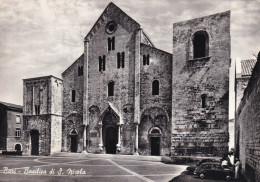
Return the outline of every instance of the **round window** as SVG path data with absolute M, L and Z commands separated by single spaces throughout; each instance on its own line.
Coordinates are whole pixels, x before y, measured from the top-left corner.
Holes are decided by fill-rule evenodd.
M 108 34 L 112 34 L 116 31 L 117 27 L 117 25 L 115 21 L 111 21 L 107 23 L 106 28 L 106 33 Z

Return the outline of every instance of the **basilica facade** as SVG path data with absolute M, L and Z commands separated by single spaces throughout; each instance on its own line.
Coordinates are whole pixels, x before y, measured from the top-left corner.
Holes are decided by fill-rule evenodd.
M 148 155 L 182 155 L 219 156 L 228 151 L 228 87 L 230 56 L 230 11 L 173 24 L 173 52 L 169 53 L 156 48 L 139 24 L 114 4 L 110 2 L 84 39 L 84 53 L 62 73 L 62 79 L 51 76 L 28 79 L 24 79 L 24 134 L 27 145 L 25 154 L 48 155 L 57 152 L 77 152 Z

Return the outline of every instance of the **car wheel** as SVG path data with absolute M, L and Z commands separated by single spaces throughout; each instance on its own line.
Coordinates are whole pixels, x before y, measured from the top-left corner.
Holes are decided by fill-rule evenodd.
M 226 178 L 226 180 L 230 181 L 232 179 L 230 175 L 227 175 Z
M 202 173 L 198 176 L 202 179 L 206 178 L 204 177 L 206 176 Z

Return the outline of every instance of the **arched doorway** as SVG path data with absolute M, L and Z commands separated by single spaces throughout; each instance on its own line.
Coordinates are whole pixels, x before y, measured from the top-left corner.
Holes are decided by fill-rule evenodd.
M 106 149 L 106 153 L 111 154 L 116 154 L 116 146 L 118 142 L 118 129 L 115 127 L 111 126 L 107 128 L 106 131 L 106 147 L 105 145 Z
M 15 151 L 20 152 L 21 150 L 21 145 L 20 144 L 16 144 L 15 147 Z
M 37 130 L 33 130 L 30 132 L 31 138 L 31 155 L 39 155 L 39 131 Z
M 77 152 L 78 144 L 77 140 L 78 136 L 77 132 L 74 130 L 70 132 L 71 144 L 71 152 Z
M 155 127 L 154 128 L 150 130 L 149 134 L 150 134 L 151 150 L 151 155 L 155 156 L 159 156 L 160 154 L 160 144 L 161 132 L 159 128 Z
M 119 126 L 117 125 L 119 122 L 119 117 L 110 106 L 108 108 L 101 116 L 103 124 L 102 129 L 103 141 L 106 153 L 111 154 L 116 154 L 117 150 L 118 138 L 118 132 Z

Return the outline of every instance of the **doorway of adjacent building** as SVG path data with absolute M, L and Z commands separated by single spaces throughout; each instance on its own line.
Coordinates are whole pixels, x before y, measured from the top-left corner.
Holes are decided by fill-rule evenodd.
M 21 145 L 20 144 L 16 144 L 15 147 L 15 151 L 20 152 L 21 150 Z
M 116 146 L 118 142 L 118 131 L 115 127 L 111 126 L 112 127 L 108 127 L 106 130 L 106 153 L 109 154 L 116 154 L 116 148 L 117 148 Z
M 30 132 L 31 138 L 31 155 L 39 155 L 39 131 L 37 130 L 33 130 Z
M 160 154 L 160 137 L 151 137 L 151 155 L 155 156 L 159 156 Z
M 71 135 L 71 152 L 77 152 L 77 144 L 78 146 L 77 141 L 77 135 Z

